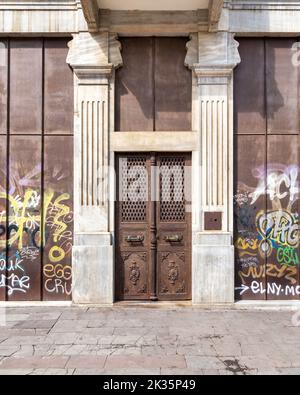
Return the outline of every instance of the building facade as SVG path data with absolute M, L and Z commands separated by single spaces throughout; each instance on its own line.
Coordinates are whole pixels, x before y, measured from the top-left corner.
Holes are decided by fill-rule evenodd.
M 4 301 L 70 300 L 82 304 L 111 304 L 117 301 L 174 301 L 191 300 L 193 304 L 229 304 L 241 300 L 300 300 L 299 241 L 299 69 L 300 1 L 192 0 L 179 1 L 117 0 L 43 0 L 38 1 L 1 1 L 0 6 L 0 254 L 1 263 L 0 299 Z

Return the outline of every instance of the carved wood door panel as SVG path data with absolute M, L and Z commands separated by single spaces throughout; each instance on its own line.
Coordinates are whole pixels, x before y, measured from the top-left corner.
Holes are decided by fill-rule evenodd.
M 118 177 L 117 188 L 116 219 L 116 268 L 115 279 L 116 299 L 121 300 L 187 300 L 191 298 L 191 246 L 190 179 L 189 175 L 191 162 L 189 154 L 165 154 L 161 155 L 153 153 L 149 154 L 123 154 L 117 156 L 116 165 Z
M 190 229 L 191 225 L 190 200 L 189 194 L 190 186 L 190 178 L 189 173 L 190 165 L 190 156 L 182 154 L 168 154 L 159 157 L 157 163 L 159 175 L 159 200 L 157 210 L 157 235 L 158 241 L 157 272 L 158 296 L 160 300 L 183 300 L 190 299 L 191 295 L 191 275 L 190 271 L 191 267 L 190 263 L 191 259 L 191 238 Z
M 117 243 L 116 244 L 116 293 L 119 299 L 149 299 L 150 295 L 149 270 L 150 263 L 149 248 L 149 239 L 148 224 L 150 216 L 149 207 L 149 187 L 148 183 L 149 173 L 149 156 L 144 154 L 120 155 L 117 160 L 118 182 L 118 189 L 116 217 L 117 221 L 116 226 Z

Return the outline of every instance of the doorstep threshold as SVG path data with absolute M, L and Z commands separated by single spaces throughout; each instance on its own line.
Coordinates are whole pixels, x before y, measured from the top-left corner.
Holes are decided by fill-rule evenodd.
M 193 307 L 192 301 L 117 301 L 119 302 L 115 302 L 113 306 L 118 307 L 138 307 L 157 308 L 170 308 Z
M 200 304 L 196 304 L 191 301 L 158 301 L 154 302 L 150 301 L 121 301 L 110 304 L 84 303 L 76 304 L 70 301 L 0 301 L 0 308 L 8 308 L 47 307 L 59 307 L 63 308 L 67 307 L 80 308 L 136 308 L 163 309 L 188 309 L 212 311 L 228 311 L 233 310 L 240 311 L 244 310 L 253 311 L 300 311 L 300 300 L 292 300 L 290 301 L 240 301 L 233 303 L 220 303 L 210 304 L 204 303 Z
M 23 307 L 69 307 L 73 306 L 73 305 L 72 301 L 0 301 L 0 308 L 4 308 Z
M 155 302 L 149 301 L 124 301 L 116 302 L 112 305 L 115 307 L 132 307 L 168 309 L 181 308 L 189 308 L 203 310 L 246 310 L 285 311 L 296 311 L 300 310 L 300 300 L 294 300 L 292 301 L 240 301 L 232 303 L 222 303 L 208 304 L 206 303 L 196 304 L 191 301 L 173 302 L 175 301 L 161 301 Z

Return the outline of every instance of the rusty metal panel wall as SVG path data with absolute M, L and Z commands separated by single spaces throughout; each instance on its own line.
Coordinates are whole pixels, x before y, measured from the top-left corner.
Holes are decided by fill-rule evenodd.
M 244 39 L 239 48 L 241 59 L 241 63 L 237 68 L 234 77 L 235 110 L 234 114 L 235 122 L 234 122 L 236 131 L 240 134 L 254 133 L 256 134 L 265 133 L 266 123 L 265 98 L 265 90 L 264 77 L 265 73 L 264 50 L 264 39 Z
M 123 66 L 116 71 L 116 96 L 115 100 L 116 110 L 116 114 L 115 131 L 154 131 L 154 117 L 153 100 L 154 92 L 153 69 L 153 38 L 143 37 L 140 38 L 121 38 L 120 41 L 122 46 Z
M 143 37 L 141 38 L 121 38 L 123 62 L 123 66 L 116 71 L 116 91 L 115 100 L 116 106 L 115 131 L 191 131 L 192 74 L 190 70 L 184 66 L 187 38 L 177 37 Z
M 298 99 L 299 95 L 298 84 L 298 67 L 294 67 L 292 60 L 295 53 L 292 47 L 296 39 L 286 39 L 274 39 L 266 40 L 266 98 L 268 114 L 268 122 L 267 129 L 268 133 L 286 134 L 287 133 L 298 133 L 299 129 L 299 122 Z
M 36 301 L 41 300 L 41 219 L 41 198 L 42 188 L 41 165 L 42 142 L 40 136 L 11 136 L 10 140 L 9 163 L 9 178 L 8 187 L 9 215 L 7 241 L 8 243 L 8 263 L 12 268 L 7 277 L 7 299 L 11 301 L 16 300 L 25 300 Z
M 265 146 L 265 135 L 250 136 L 243 134 L 236 136 L 235 165 L 235 194 L 234 198 L 235 220 L 235 237 L 236 259 L 236 282 L 237 286 L 236 299 L 265 299 L 263 294 L 250 292 L 253 281 L 257 281 L 265 284 L 265 275 L 266 255 L 260 245 L 261 240 L 259 238 L 256 221 L 258 216 L 265 212 L 266 204 L 266 198 L 264 192 L 264 186 L 262 193 L 253 194 L 257 187 L 264 178 L 266 167 L 266 154 L 264 149 L 257 149 Z
M 8 83 L 7 79 L 8 75 L 8 44 L 7 40 L 0 40 L 0 134 L 7 133 L 7 87 Z
M 10 100 L 8 119 L 8 136 L 0 135 L 0 265 L 0 300 L 24 301 L 45 300 L 67 300 L 71 298 L 71 250 L 73 235 L 73 81 L 71 70 L 66 63 L 67 39 L 7 39 L 10 52 L 8 68 L 0 69 L 0 81 L 5 81 L 4 73 L 8 74 L 8 93 Z
M 43 101 L 42 97 L 43 85 L 42 81 L 43 77 L 43 39 L 14 39 L 10 41 L 10 111 L 9 115 L 10 119 L 10 134 L 40 134 L 42 130 L 42 105 Z
M 44 76 L 45 82 L 45 89 L 44 98 L 45 102 L 44 121 L 44 129 L 46 134 L 73 134 L 73 117 L 65 115 L 67 114 L 72 114 L 74 105 L 73 80 L 73 73 L 66 61 L 68 51 L 67 42 L 70 40 L 62 39 L 46 39 L 44 44 L 45 48 L 45 72 Z
M 72 181 L 73 169 L 73 140 L 72 136 L 46 136 L 44 142 L 44 198 L 43 203 L 45 239 L 44 241 L 43 264 L 43 300 L 68 300 L 71 296 L 71 278 L 72 270 L 71 266 L 72 248 L 73 222 L 73 185 Z
M 260 226 L 262 234 L 266 234 L 267 243 L 267 281 L 269 285 L 269 292 L 268 299 L 297 299 L 297 287 L 299 283 L 299 191 L 299 135 L 273 135 L 268 136 L 267 157 L 267 179 L 266 183 L 267 205 L 267 213 L 262 226 Z
M 235 200 L 236 291 L 236 299 L 262 299 L 275 300 L 300 298 L 299 241 L 299 101 L 298 95 L 299 77 L 299 68 L 292 64 L 293 53 L 292 46 L 298 41 L 294 39 L 240 39 L 242 62 L 235 72 Z M 246 126 L 247 119 L 253 120 L 253 103 L 260 100 L 262 93 L 266 108 L 265 126 L 263 130 L 260 117 L 254 117 L 254 122 L 251 126 L 252 130 Z M 263 57 L 264 78 L 260 78 L 260 84 L 256 85 L 249 76 L 255 70 L 254 63 L 260 64 L 257 57 Z M 264 50 L 262 55 L 262 41 Z
M 6 243 L 7 221 L 7 200 L 6 196 L 7 184 L 7 136 L 3 135 L 0 135 L 0 300 L 6 300 L 6 286 L 7 264 L 7 247 Z
M 161 37 L 155 39 L 155 130 L 160 131 L 191 131 L 192 83 L 192 73 L 184 64 L 186 53 L 187 38 L 180 37 L 176 38 Z

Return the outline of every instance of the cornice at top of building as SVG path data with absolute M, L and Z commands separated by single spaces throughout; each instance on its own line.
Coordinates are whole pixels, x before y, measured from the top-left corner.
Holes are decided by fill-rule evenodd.
M 290 0 L 279 1 L 269 0 L 254 1 L 244 0 L 224 0 L 224 7 L 233 10 L 276 10 L 281 11 L 286 10 L 291 11 L 296 10 L 300 10 L 300 1 Z
M 76 10 L 81 7 L 80 0 L 41 0 L 31 1 L 27 0 L 15 1 L 4 1 L 6 0 L 0 2 L 0 10 L 13 10 L 32 11 L 36 10 L 40 11 L 61 10 Z

